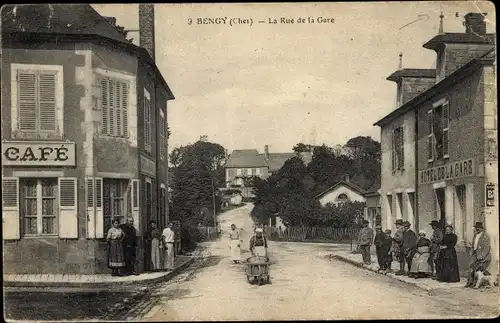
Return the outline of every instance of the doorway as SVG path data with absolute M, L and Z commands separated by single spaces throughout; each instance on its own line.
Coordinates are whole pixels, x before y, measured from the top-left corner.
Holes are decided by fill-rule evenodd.
M 443 188 L 439 188 L 435 190 L 436 196 L 437 219 L 438 219 L 441 228 L 444 229 L 446 222 L 445 201 L 445 189 Z

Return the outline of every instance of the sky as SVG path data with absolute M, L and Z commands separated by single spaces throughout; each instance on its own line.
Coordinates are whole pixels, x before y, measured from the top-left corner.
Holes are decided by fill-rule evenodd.
M 209 141 L 219 143 L 231 152 L 235 149 L 257 149 L 261 152 L 267 144 L 270 152 L 289 152 L 296 143 L 337 145 L 357 136 L 369 136 L 380 141 L 380 130 L 374 123 L 395 109 L 396 84 L 385 79 L 398 68 L 399 52 L 403 53 L 403 68 L 435 68 L 436 53 L 421 46 L 438 33 L 439 15 L 444 12 L 444 32 L 464 32 L 463 16 L 469 12 L 487 12 L 487 32 L 494 32 L 496 20 L 493 3 L 480 1 L 460 2 L 417 2 L 302 3 L 220 4 L 155 4 L 156 63 L 173 92 L 176 99 L 169 102 L 167 116 L 170 129 L 169 149 L 195 142 L 204 134 Z M 97 4 L 93 6 L 102 16 L 115 16 L 119 25 L 131 30 L 138 30 L 138 4 Z M 197 24 L 198 18 L 213 18 L 227 17 L 226 24 Z M 269 19 L 294 18 L 294 24 L 269 24 Z M 229 25 L 230 18 L 252 19 L 252 24 Z M 314 18 L 315 23 L 298 23 L 297 18 Z M 335 19 L 333 23 L 317 23 L 319 17 Z M 136 31 L 128 34 L 138 45 L 139 35 Z

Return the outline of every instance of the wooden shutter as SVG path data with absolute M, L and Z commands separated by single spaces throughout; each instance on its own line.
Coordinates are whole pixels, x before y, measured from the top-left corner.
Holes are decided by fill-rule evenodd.
M 102 133 L 104 134 L 108 134 L 109 122 L 109 109 L 108 107 L 109 103 L 109 99 L 108 80 L 106 79 L 101 79 L 101 91 L 102 113 Z
M 121 94 L 122 102 L 122 124 L 123 128 L 122 131 L 123 137 L 128 137 L 128 84 L 126 83 L 122 83 L 121 87 L 122 95 Z
M 95 202 L 95 198 L 94 179 L 91 177 L 85 178 L 86 196 L 86 200 L 87 222 L 87 238 L 91 239 L 96 237 L 96 225 Z
M 132 209 L 131 207 L 132 212 L 131 213 L 134 220 L 135 226 L 135 227 L 139 229 L 140 227 L 139 221 L 140 217 L 139 218 L 140 210 L 140 180 L 138 179 L 134 179 L 130 182 L 132 182 Z
M 392 149 L 391 149 L 392 167 L 392 171 L 394 172 L 396 169 L 396 142 L 395 131 L 393 128 L 391 135 L 391 145 Z
M 59 187 L 59 238 L 78 238 L 78 200 L 77 195 L 78 191 L 77 186 L 77 178 L 59 178 L 58 189 Z
M 104 238 L 104 223 L 103 200 L 103 178 L 94 178 L 94 186 L 95 208 L 95 238 Z
M 433 151 L 434 147 L 433 143 L 434 137 L 433 128 L 434 130 L 433 123 L 433 109 L 429 110 L 427 114 L 428 118 L 427 117 L 428 127 L 428 138 L 427 142 L 428 150 L 428 160 L 429 162 L 433 161 L 433 155 L 434 157 Z
M 41 131 L 56 131 L 56 89 L 56 73 L 40 73 L 39 76 L 39 123 Z
M 399 132 L 400 140 L 400 151 L 398 159 L 399 163 L 398 168 L 402 170 L 403 168 L 404 170 L 404 128 L 403 124 L 400 128 Z
M 19 72 L 17 80 L 18 82 L 18 101 L 19 107 L 18 118 L 19 130 L 24 131 L 36 131 L 37 129 L 36 97 L 36 74 L 34 73 Z
M 122 99 L 121 82 L 116 81 L 114 85 L 115 87 L 115 119 L 116 123 L 115 126 L 116 136 L 121 137 L 123 136 L 122 129 L 123 131 L 122 112 L 121 114 L 122 103 Z
M 449 155 L 449 105 L 447 102 L 443 107 L 443 157 L 448 159 Z
M 15 177 L 2 177 L 2 206 L 3 228 L 3 240 L 20 240 L 20 219 L 19 196 L 19 179 Z

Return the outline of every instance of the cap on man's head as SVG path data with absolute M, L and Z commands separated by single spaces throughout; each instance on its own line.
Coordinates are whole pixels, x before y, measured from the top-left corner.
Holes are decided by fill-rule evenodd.
M 430 223 L 431 226 L 439 226 L 439 222 L 436 220 L 432 220 Z
M 405 221 L 401 224 L 405 227 L 411 227 L 411 225 L 409 221 Z
M 404 223 L 402 219 L 397 219 L 395 223 L 397 225 L 403 225 L 403 223 Z
M 254 231 L 256 232 L 260 232 L 261 233 L 264 231 L 260 228 L 258 228 Z
M 481 222 L 476 222 L 474 226 L 474 228 L 481 229 L 483 229 L 483 223 Z
M 369 221 L 365 220 L 364 219 L 362 223 L 365 224 L 369 224 Z
M 385 233 L 390 234 L 393 232 L 389 229 L 387 229 L 386 228 Z

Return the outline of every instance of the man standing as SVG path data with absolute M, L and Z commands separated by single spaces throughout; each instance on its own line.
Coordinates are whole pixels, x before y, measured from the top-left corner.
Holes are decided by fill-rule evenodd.
M 472 249 L 470 253 L 470 261 L 468 277 L 466 287 L 473 287 L 477 281 L 476 272 L 480 271 L 484 274 L 488 274 L 487 270 L 489 266 L 491 261 L 490 242 L 488 235 L 484 232 L 483 223 L 481 222 L 477 222 L 474 226 L 475 232 L 473 240 Z
M 408 271 L 408 273 L 411 269 L 412 258 L 413 258 L 417 245 L 418 238 L 414 231 L 410 230 L 411 225 L 408 221 L 404 221 L 403 224 L 404 229 L 403 238 L 403 247 L 405 262 L 407 263 Z M 406 271 L 405 274 L 407 274 Z
M 359 234 L 358 243 L 360 247 L 360 250 L 362 254 L 363 262 L 366 265 L 370 265 L 371 263 L 370 249 L 374 238 L 373 230 L 369 227 L 369 223 L 367 220 L 363 220 L 363 227 L 360 232 Z
M 379 269 L 376 271 L 382 271 L 385 273 L 387 269 L 387 260 L 390 248 L 390 244 L 387 243 L 388 238 L 386 234 L 382 232 L 382 228 L 379 224 L 376 227 L 376 233 L 374 241 L 374 246 L 375 244 L 376 250 L 377 260 L 379 265 Z
M 431 253 L 429 262 L 430 262 L 433 279 L 436 280 L 439 275 L 440 267 L 438 258 L 440 249 L 440 245 L 443 238 L 443 233 L 437 220 L 432 220 L 430 224 L 433 230 L 434 230 L 430 240 L 431 242 Z
M 174 245 L 175 239 L 175 235 L 173 229 L 173 223 L 170 222 L 167 227 L 163 230 L 162 236 L 165 248 L 165 264 L 164 268 L 170 271 L 174 269 L 175 255 Z
M 137 232 L 133 224 L 134 222 L 133 218 L 129 217 L 126 223 L 122 224 L 121 228 L 125 235 L 123 242 L 124 255 L 125 265 L 125 275 L 138 275 L 135 270 L 136 257 L 137 237 Z
M 404 274 L 405 262 L 403 246 L 403 235 L 404 231 L 403 222 L 402 218 L 395 221 L 396 231 L 393 238 L 393 252 L 394 258 L 398 261 L 400 265 L 400 270 L 394 274 L 398 275 L 402 275 Z

